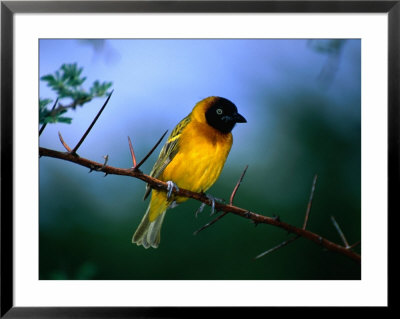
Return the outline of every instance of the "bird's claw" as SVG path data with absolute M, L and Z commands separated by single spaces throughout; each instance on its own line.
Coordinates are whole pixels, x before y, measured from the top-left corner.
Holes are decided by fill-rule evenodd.
M 213 196 L 209 194 L 205 194 L 205 195 L 211 202 L 211 212 L 210 216 L 211 216 L 216 213 L 215 208 L 215 202 L 223 203 L 225 201 L 222 199 L 220 199 Z M 201 213 L 206 205 L 205 203 L 202 203 L 196 212 L 195 213 L 196 218 L 199 212 L 200 213 Z
M 173 190 L 175 187 L 176 191 L 179 191 L 179 189 L 177 185 L 173 182 L 171 181 L 167 181 L 167 186 L 168 184 L 167 191 L 167 199 L 170 199 Z
M 224 200 L 224 199 L 217 198 L 209 194 L 206 194 L 207 198 L 211 201 L 211 212 L 210 216 L 212 216 L 215 212 L 216 214 L 215 207 L 215 202 L 222 203 L 226 202 Z
M 205 203 L 201 203 L 200 207 L 196 210 L 195 215 L 196 219 L 198 215 L 200 213 L 205 209 L 203 208 L 207 205 Z

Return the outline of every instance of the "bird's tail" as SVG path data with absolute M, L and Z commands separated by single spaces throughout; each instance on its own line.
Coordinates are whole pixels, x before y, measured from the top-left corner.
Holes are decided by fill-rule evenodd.
M 155 205 L 153 199 L 150 203 L 148 208 L 132 238 L 132 243 L 136 243 L 138 246 L 142 245 L 146 249 L 150 247 L 157 248 L 160 242 L 160 233 L 162 224 L 166 213 L 167 205 L 163 203 L 164 204 L 159 205 Z

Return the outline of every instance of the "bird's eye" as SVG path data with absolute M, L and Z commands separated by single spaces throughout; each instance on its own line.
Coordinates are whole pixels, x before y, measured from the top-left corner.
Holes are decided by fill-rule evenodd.
M 222 109 L 218 108 L 216 111 L 217 114 L 220 115 L 223 113 Z

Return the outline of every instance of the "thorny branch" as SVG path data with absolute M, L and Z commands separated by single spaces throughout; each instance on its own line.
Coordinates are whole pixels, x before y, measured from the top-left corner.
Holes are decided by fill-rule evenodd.
M 305 218 L 304 224 L 302 228 L 291 225 L 282 221 L 278 218 L 261 215 L 233 205 L 233 200 L 247 170 L 246 166 L 231 195 L 229 204 L 215 202 L 215 210 L 223 213 L 219 216 L 195 232 L 195 234 L 210 226 L 223 217 L 230 213 L 252 220 L 255 224 L 266 224 L 281 228 L 296 236 L 255 257 L 257 258 L 286 245 L 300 237 L 305 238 L 317 244 L 322 246 L 328 250 L 343 254 L 360 263 L 362 257 L 351 249 L 359 244 L 359 242 L 349 246 L 346 240 L 345 247 L 335 243 L 317 234 L 305 229 L 307 224 L 317 176 L 314 180 Z M 139 164 L 136 164 L 136 160 L 131 142 L 129 138 L 130 149 L 133 163 L 133 168 L 118 168 L 107 165 L 108 155 L 104 157 L 105 161 L 103 164 L 78 156 L 76 151 L 82 143 L 105 107 L 111 96 L 110 94 L 103 106 L 77 145 L 72 150 L 65 142 L 59 132 L 60 140 L 67 152 L 62 152 L 42 147 L 39 147 L 39 157 L 43 156 L 55 158 L 71 162 L 88 168 L 92 171 L 101 171 L 107 174 L 133 177 L 141 180 L 149 184 L 152 188 L 160 190 L 167 191 L 168 187 L 167 183 L 140 172 L 139 168 L 155 149 L 161 141 L 167 132 L 164 133 L 157 143 L 143 159 Z M 177 191 L 175 188 L 171 191 L 176 195 L 194 199 L 210 206 L 212 201 L 203 193 L 197 193 L 181 188 Z
M 317 173 L 314 177 L 310 195 L 307 207 L 304 221 L 302 229 L 305 230 L 307 225 L 311 209 L 313 199 L 315 190 L 316 182 L 318 177 Z M 298 235 L 296 236 L 291 238 L 266 251 L 256 256 L 255 259 L 261 258 L 262 257 L 277 250 L 278 249 L 283 247 L 295 241 L 301 237 L 302 236 Z

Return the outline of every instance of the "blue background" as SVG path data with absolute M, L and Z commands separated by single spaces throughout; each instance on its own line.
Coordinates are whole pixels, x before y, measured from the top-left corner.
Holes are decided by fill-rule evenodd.
M 297 226 L 302 226 L 314 174 L 319 176 L 316 188 L 308 229 L 338 243 L 340 239 L 329 218 L 334 215 L 351 244 L 361 239 L 361 40 L 257 39 L 253 40 L 40 40 L 40 76 L 53 73 L 64 63 L 75 63 L 84 68 L 83 74 L 87 79 L 83 86 L 88 89 L 95 80 L 112 81 L 114 91 L 107 107 L 78 152 L 80 156 L 102 163 L 104 155 L 109 155 L 108 165 L 127 168 L 132 166 L 127 137 L 132 139 L 136 155 L 140 161 L 166 129 L 170 130 L 189 113 L 196 102 L 210 95 L 222 96 L 234 102 L 248 123 L 236 125 L 233 131 L 234 143 L 220 178 L 208 192 L 217 197 L 228 199 L 245 165 L 250 166 L 235 199 L 236 205 L 267 216 L 279 215 L 281 220 Z M 146 250 L 131 244 L 131 238 L 149 202 L 142 202 L 145 184 L 139 180 L 93 172 L 89 174 L 87 168 L 43 156 L 40 160 L 39 279 L 361 279 L 360 265 L 346 257 L 327 251 L 303 238 L 262 258 L 254 260 L 255 256 L 289 238 L 289 234 L 280 229 L 265 225 L 254 226 L 250 221 L 234 215 L 228 215 L 211 227 L 193 237 L 193 232 L 212 219 L 207 208 L 196 219 L 193 215 L 200 203 L 191 200 L 168 212 L 163 225 L 160 248 Z M 59 130 L 71 148 L 76 144 L 106 99 L 100 98 L 65 114 L 73 118 L 72 124 L 49 124 L 40 138 L 40 146 L 64 151 L 58 139 Z M 42 80 L 39 89 L 41 98 L 57 98 Z M 144 172 L 150 172 L 161 146 L 143 166 Z

